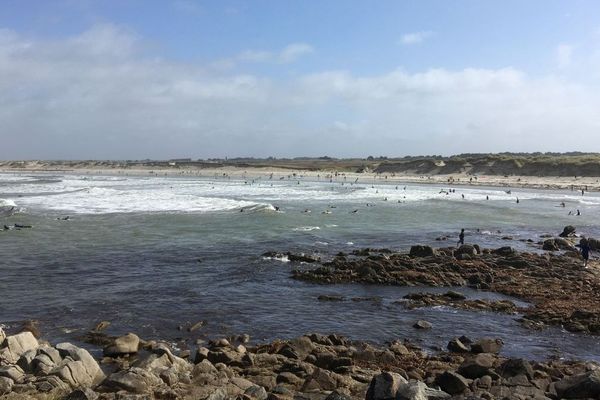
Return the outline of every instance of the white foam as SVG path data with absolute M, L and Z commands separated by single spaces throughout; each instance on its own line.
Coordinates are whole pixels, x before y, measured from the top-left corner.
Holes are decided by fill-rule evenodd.
M 320 230 L 320 227 L 318 226 L 300 226 L 302 227 L 298 227 L 291 229 L 294 231 L 301 231 L 306 232 L 316 230 Z

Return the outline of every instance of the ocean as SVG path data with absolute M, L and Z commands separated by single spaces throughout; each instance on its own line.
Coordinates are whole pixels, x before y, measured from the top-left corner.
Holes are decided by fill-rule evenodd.
M 290 279 L 292 269 L 305 266 L 289 262 L 285 257 L 271 258 L 262 255 L 268 251 L 318 254 L 325 258 L 364 247 L 408 250 L 411 245 L 455 246 L 460 228 L 466 228 L 466 242 L 493 248 L 509 245 L 521 250 L 540 251 L 525 240 L 539 241 L 542 234 L 559 234 L 565 225 L 576 225 L 578 233 L 600 237 L 600 195 L 573 191 L 393 183 L 380 179 L 346 180 L 344 176 L 310 178 L 291 174 L 234 179 L 225 175 L 133 176 L 117 173 L 104 176 L 73 172 L 65 173 L 0 173 L 0 224 L 14 229 L 0 230 L 0 322 L 8 330 L 18 327 L 23 320 L 38 320 L 45 340 L 77 342 L 82 334 L 103 320 L 111 321 L 108 334 L 134 332 L 146 339 L 165 339 L 175 343 L 248 332 L 255 342 L 293 337 L 309 332 L 338 333 L 356 339 L 380 343 L 396 339 L 409 339 L 429 349 L 443 347 L 453 336 L 500 337 L 505 341 L 504 354 L 536 359 L 552 356 L 600 360 L 600 355 L 589 352 L 600 344 L 598 337 L 571 334 L 557 327 L 534 332 L 523 328 L 513 315 L 463 311 L 443 307 L 409 310 L 394 302 L 409 292 L 448 290 L 364 285 L 317 285 Z M 458 288 L 470 298 L 507 299 L 499 294 Z M 411 327 L 418 318 L 431 321 L 435 328 L 424 333 Z M 343 296 L 347 301 L 319 302 L 319 295 Z M 205 321 L 204 327 L 189 333 L 187 328 L 199 321 Z M 370 298 L 364 301 L 350 301 L 359 297 Z M 15 230 L 14 225 L 32 226 Z

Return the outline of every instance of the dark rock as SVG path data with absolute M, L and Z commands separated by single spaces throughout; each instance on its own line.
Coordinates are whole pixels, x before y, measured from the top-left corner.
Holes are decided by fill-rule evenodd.
M 521 375 L 525 375 L 529 380 L 533 379 L 534 375 L 534 371 L 530 363 L 523 359 L 508 359 L 496 370 L 502 377 L 507 378 L 516 376 Z
M 595 370 L 586 373 L 572 376 L 558 381 L 555 385 L 556 392 L 560 398 L 570 399 L 581 398 L 600 398 L 600 370 Z
M 455 250 L 455 256 L 464 255 L 473 256 L 478 254 L 477 249 L 472 245 L 468 244 L 464 244 L 459 247 L 459 248 Z
M 464 344 L 459 338 L 454 338 L 448 343 L 447 348 L 449 351 L 459 353 L 466 353 L 470 351 L 470 350 L 469 346 Z
M 508 246 L 504 246 L 499 248 L 498 249 L 492 250 L 492 254 L 500 255 L 505 256 L 509 256 L 515 254 L 515 250 L 512 247 Z
M 471 345 L 471 352 L 476 353 L 492 353 L 497 354 L 501 349 L 503 345 L 503 341 L 500 339 L 495 339 L 485 338 L 479 340 Z
M 96 393 L 92 390 L 88 388 L 83 388 L 85 389 L 77 389 L 66 396 L 64 400 L 95 400 L 98 398 L 98 394 Z
M 344 394 L 339 392 L 336 390 L 335 390 L 329 394 L 325 399 L 326 400 L 352 400 L 352 398 Z
M 437 376 L 435 383 L 444 391 L 452 395 L 463 393 L 468 387 L 468 381 L 464 377 L 459 374 L 449 371 L 447 371 Z
M 410 248 L 410 253 L 408 254 L 412 257 L 427 257 L 434 256 L 436 253 L 434 249 L 430 246 L 420 245 L 415 245 Z
M 560 237 L 566 237 L 573 236 L 575 233 L 576 229 L 574 226 L 568 225 L 569 226 L 565 226 L 562 232 L 562 233 L 559 234 Z
M 550 238 L 543 241 L 542 249 L 548 251 L 557 251 L 560 249 L 559 248 L 554 239 Z
M 432 328 L 432 324 L 430 322 L 422 320 L 419 320 L 412 326 L 417 329 L 427 330 Z
M 467 360 L 459 367 L 458 372 L 463 376 L 470 379 L 480 378 L 484 376 L 490 374 L 490 370 L 493 366 L 495 360 L 492 354 L 485 353 L 481 353 L 471 359 Z
M 408 383 L 408 381 L 398 374 L 390 372 L 384 372 L 373 377 L 367 391 L 365 400 L 391 400 L 396 398 L 396 395 L 401 385 Z
M 454 291 L 449 291 L 445 293 L 444 296 L 449 298 L 453 300 L 464 300 L 467 298 L 464 294 Z

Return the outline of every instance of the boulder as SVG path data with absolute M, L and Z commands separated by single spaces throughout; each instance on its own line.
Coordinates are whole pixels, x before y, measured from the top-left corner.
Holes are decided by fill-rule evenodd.
M 493 366 L 495 359 L 492 354 L 482 353 L 470 359 L 464 361 L 458 369 L 458 373 L 467 378 L 471 379 L 480 378 L 485 375 L 489 375 L 490 370 Z
M 265 400 L 268 398 L 268 394 L 264 387 L 256 385 L 254 385 L 244 390 L 244 395 L 254 400 Z
M 121 336 L 115 339 L 112 344 L 104 348 L 104 355 L 111 357 L 120 356 L 135 353 L 137 353 L 139 346 L 140 340 L 138 336 L 132 333 L 128 333 L 127 335 Z
M 24 380 L 25 374 L 23 370 L 19 366 L 15 365 L 4 366 L 0 367 L 0 377 L 10 378 L 13 382 L 20 383 Z
M 502 377 L 507 378 L 523 375 L 527 377 L 530 380 L 534 378 L 534 371 L 531 365 L 527 360 L 521 359 L 509 359 L 500 365 L 497 371 Z
M 564 227 L 562 232 L 558 235 L 561 237 L 567 237 L 572 236 L 575 234 L 576 228 L 573 226 L 569 225 Z
M 464 255 L 473 256 L 478 254 L 477 249 L 472 245 L 468 244 L 464 244 L 454 251 L 455 256 Z
M 0 347 L 2 346 L 4 341 L 6 337 L 6 335 L 1 327 L 0 328 Z
M 452 397 L 447 393 L 440 390 L 429 388 L 424 382 L 418 381 L 411 381 L 411 382 L 404 384 L 400 386 L 397 392 L 396 400 L 423 400 L 446 399 Z
M 70 357 L 70 359 L 64 360 L 51 374 L 61 377 L 64 381 L 70 384 L 74 387 L 87 387 L 99 384 L 105 377 L 97 362 L 90 354 L 87 350 L 80 348 L 69 343 L 60 343 L 55 346 L 62 358 Z
M 498 249 L 492 250 L 492 254 L 494 254 L 504 256 L 509 256 L 515 254 L 515 250 L 512 247 L 508 246 L 504 246 L 499 248 Z
M 477 341 L 471 344 L 471 352 L 476 353 L 492 353 L 497 354 L 501 349 L 503 345 L 503 341 L 500 339 L 495 339 L 485 338 Z
M 112 374 L 103 382 L 102 386 L 111 391 L 116 391 L 123 390 L 134 393 L 146 393 L 151 392 L 152 388 L 162 385 L 162 381 L 155 375 L 148 371 L 146 371 L 140 368 L 133 367 L 128 370 L 120 371 Z
M 432 324 L 430 322 L 422 320 L 419 320 L 412 326 L 417 329 L 428 330 L 432 328 Z
M 449 351 L 459 353 L 466 353 L 470 351 L 469 345 L 468 344 L 464 344 L 460 339 L 461 338 L 454 338 L 448 343 L 447 348 Z
M 366 400 L 391 400 L 396 398 L 396 395 L 401 385 L 408 383 L 408 381 L 398 374 L 391 372 L 384 372 L 373 377 L 366 393 Z
M 412 257 L 427 257 L 436 255 L 436 253 L 434 249 L 430 246 L 422 245 L 413 245 L 415 246 L 411 246 L 409 255 Z
M 571 399 L 580 398 L 600 398 L 600 370 L 595 370 L 586 373 L 572 376 L 556 382 L 555 388 L 559 398 Z
M 21 355 L 28 351 L 37 349 L 40 346 L 37 340 L 31 332 L 27 331 L 18 334 L 6 337 L 4 343 L 5 349 L 4 347 L 0 353 L 0 359 L 5 359 L 8 363 L 13 364 L 17 362 Z
M 468 388 L 469 382 L 461 375 L 451 371 L 446 371 L 436 377 L 435 383 L 445 392 L 453 395 L 462 393 Z
M 557 245 L 555 240 L 552 238 L 548 239 L 543 240 L 542 249 L 548 251 L 558 251 L 559 249 L 558 245 Z

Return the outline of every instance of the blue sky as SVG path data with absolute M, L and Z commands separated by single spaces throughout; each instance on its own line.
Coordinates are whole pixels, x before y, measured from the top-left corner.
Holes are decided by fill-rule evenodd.
M 0 0 L 0 139 L 0 158 L 145 158 L 245 156 L 347 156 L 427 154 L 508 151 L 600 151 L 600 90 L 600 1 L 251 1 L 131 0 L 109 1 L 73 0 L 51 1 Z

